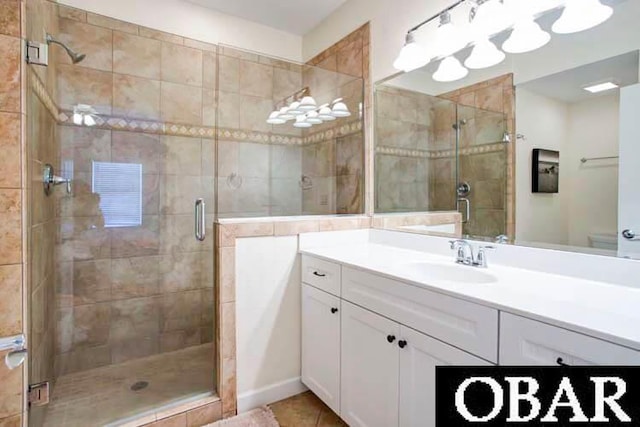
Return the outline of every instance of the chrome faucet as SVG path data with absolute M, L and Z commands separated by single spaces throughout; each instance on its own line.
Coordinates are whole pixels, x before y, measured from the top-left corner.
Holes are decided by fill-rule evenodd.
M 453 250 L 457 250 L 456 258 L 455 262 L 459 264 L 481 268 L 488 268 L 486 250 L 496 249 L 492 246 L 480 246 L 478 249 L 477 256 L 474 256 L 473 246 L 468 242 L 464 240 L 456 240 L 454 241 L 450 241 L 451 249 Z

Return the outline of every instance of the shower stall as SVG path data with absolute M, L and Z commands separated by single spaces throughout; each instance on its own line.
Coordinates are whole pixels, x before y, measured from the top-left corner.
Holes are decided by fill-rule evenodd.
M 27 65 L 28 215 L 28 380 L 32 393 L 29 415 L 30 426 L 72 426 L 115 425 L 151 417 L 190 402 L 215 401 L 217 380 L 216 315 L 213 223 L 217 217 L 278 216 L 363 212 L 364 141 L 362 121 L 363 79 L 222 46 L 218 46 L 108 18 L 45 0 L 29 0 L 26 4 L 27 38 L 40 46 L 48 45 L 48 65 Z M 305 128 L 267 124 L 266 119 L 281 102 L 304 88 L 319 104 L 345 104 L 351 114 Z
M 460 211 L 462 218 L 463 234 L 471 236 L 497 236 L 506 233 L 507 211 L 506 206 L 508 145 L 506 140 L 507 120 L 505 114 L 459 104 L 447 99 L 386 85 L 378 85 L 375 90 L 375 135 L 376 213 Z

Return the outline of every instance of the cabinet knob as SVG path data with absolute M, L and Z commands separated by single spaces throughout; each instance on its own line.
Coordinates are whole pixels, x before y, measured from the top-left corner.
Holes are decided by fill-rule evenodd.
M 408 343 L 407 342 L 406 340 L 400 340 L 398 343 L 399 347 L 403 349 L 404 348 L 406 347 Z
M 389 335 L 387 336 L 387 340 L 389 343 L 393 343 L 396 339 L 397 338 L 393 335 Z
M 562 357 L 558 357 L 556 361 L 556 363 L 560 366 L 566 367 L 571 366 L 564 362 L 564 361 Z
M 316 271 L 314 271 L 313 274 L 318 277 L 326 277 L 326 274 L 323 274 Z
M 333 307 L 335 308 L 331 308 L 331 313 L 334 314 L 338 312 L 339 311 L 338 308 L 337 308 Z

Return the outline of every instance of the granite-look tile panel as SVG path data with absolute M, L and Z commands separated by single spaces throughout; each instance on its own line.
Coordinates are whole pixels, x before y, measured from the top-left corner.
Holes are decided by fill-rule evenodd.
M 113 74 L 113 114 L 117 116 L 154 120 L 159 120 L 161 116 L 160 111 L 160 105 L 161 85 L 159 81 L 118 74 Z
M 78 104 L 86 104 L 90 105 L 100 114 L 111 114 L 112 110 L 112 90 L 113 82 L 111 73 L 70 65 L 58 64 L 58 82 L 59 100 L 60 108 L 73 111 L 73 107 Z
M 21 149 L 20 145 L 21 131 L 21 116 L 18 114 L 0 112 L 0 168 L 3 172 L 0 176 L 0 188 L 20 188 L 21 184 Z
M 0 267 L 0 336 L 10 336 L 22 332 L 22 269 L 21 265 L 4 265 Z
M 94 25 L 120 31 L 127 33 L 134 34 L 138 34 L 138 27 L 137 25 L 115 19 L 101 15 L 96 14 L 88 12 L 87 15 L 87 22 Z
M 62 18 L 59 22 L 60 29 L 58 37 L 64 43 L 73 46 L 74 50 L 87 54 L 86 58 L 82 62 L 82 67 L 86 67 L 104 71 L 112 71 L 113 67 L 113 33 L 111 30 L 83 23 L 76 20 Z M 67 64 L 72 64 L 71 60 L 68 55 L 61 54 L 54 56 L 60 63 Z
M 184 37 L 169 33 L 145 27 L 139 27 L 139 35 L 143 37 L 150 38 L 156 40 L 172 43 L 179 45 L 184 45 Z
M 165 82 L 161 83 L 161 116 L 163 120 L 176 123 L 183 123 L 191 125 L 202 125 L 202 90 L 197 87 Z
M 2 0 L 0 3 L 0 34 L 15 37 L 20 37 L 21 33 L 20 25 L 21 5 L 19 1 L 11 0 Z
M 0 419 L 7 418 L 22 413 L 23 405 L 22 399 L 23 381 L 23 367 L 10 370 L 3 364 L 0 368 L 0 384 L 2 384 L 2 388 L 0 391 Z
M 58 7 L 58 13 L 60 18 L 71 19 L 80 22 L 87 22 L 87 12 L 80 9 L 75 8 L 59 4 Z
M 212 423 L 222 419 L 222 403 L 218 401 L 189 411 L 187 413 L 186 427 L 197 427 Z
M 203 54 L 202 50 L 181 46 L 171 43 L 163 43 L 161 55 L 161 77 L 163 81 L 202 87 L 203 79 Z
M 161 58 L 162 42 L 147 38 L 125 33 L 116 30 L 113 35 L 113 71 L 116 73 L 126 74 L 156 80 L 160 80 L 161 76 Z
M 15 37 L 0 35 L 0 58 L 3 58 L 0 62 L 0 111 L 11 112 L 20 112 L 21 104 L 21 89 L 20 85 L 21 67 L 21 40 Z

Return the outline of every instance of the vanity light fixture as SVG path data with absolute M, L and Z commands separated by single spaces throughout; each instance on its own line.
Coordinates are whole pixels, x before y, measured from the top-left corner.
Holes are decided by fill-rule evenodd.
M 406 36 L 405 44 L 400 52 L 398 57 L 393 64 L 394 68 L 407 72 L 409 72 L 427 65 L 431 61 L 431 57 L 425 48 L 418 43 L 413 32 L 409 32 Z
M 611 82 L 604 82 L 602 83 L 596 84 L 585 87 L 583 89 L 591 93 L 597 93 L 606 91 L 618 88 L 619 86 L 618 84 Z
M 469 72 L 468 69 L 463 66 L 458 59 L 453 56 L 449 56 L 442 60 L 438 69 L 433 75 L 433 80 L 440 82 L 450 82 L 458 80 L 463 78 L 467 76 Z
M 451 21 L 451 16 L 449 11 L 445 11 L 440 16 L 440 23 L 436 33 L 435 51 L 440 56 L 444 57 L 452 55 L 465 47 L 469 43 L 469 39 L 463 29 L 455 25 Z
M 524 53 L 532 51 L 542 47 L 550 41 L 551 35 L 543 30 L 538 23 L 536 23 L 532 15 L 527 17 L 521 17 L 515 25 L 510 37 L 506 40 L 502 46 L 502 49 L 506 52 L 515 54 L 518 53 Z
M 299 104 L 298 109 L 304 112 L 315 110 L 318 107 L 314 98 L 308 95 L 301 100 Z
M 321 124 L 323 122 L 319 117 L 319 115 L 317 111 L 311 111 L 306 114 L 306 122 L 311 124 L 313 125 L 317 124 Z
M 456 0 L 455 3 L 410 29 L 407 33 L 405 44 L 394 64 L 395 69 L 407 72 L 421 67 L 434 60 L 441 60 L 441 64 L 433 77 L 437 81 L 451 81 L 465 77 L 469 72 L 452 56 L 473 42 L 473 51 L 464 63 L 467 67 L 473 69 L 487 68 L 500 63 L 505 59 L 505 55 L 495 45 L 491 38 L 510 29 L 511 33 L 501 47 L 504 52 L 515 54 L 529 52 L 545 46 L 551 39 L 551 34 L 543 30 L 536 20 L 542 15 L 564 7 L 562 15 L 552 26 L 554 33 L 567 34 L 585 30 L 601 24 L 612 16 L 614 8 L 602 4 L 600 0 Z M 439 19 L 432 48 L 417 43 L 417 33 L 423 26 Z M 456 25 L 452 22 L 452 11 L 464 4 L 471 4 L 468 23 Z
M 583 31 L 594 27 L 608 20 L 613 15 L 613 9 L 609 6 L 605 6 L 598 0 L 566 0 L 565 8 L 560 18 L 552 25 L 552 32 L 560 34 L 568 34 Z
M 292 120 L 296 118 L 296 116 L 295 116 L 289 112 L 289 108 L 287 107 L 282 107 L 279 112 L 280 113 L 279 116 L 280 119 L 284 119 L 285 121 Z
M 351 116 L 351 113 L 348 108 L 346 104 L 340 99 L 339 99 L 335 101 L 332 110 L 332 115 L 337 118 L 342 118 Z
M 268 124 L 275 125 L 285 124 L 288 120 L 295 120 L 293 126 L 297 128 L 309 128 L 315 125 L 319 125 L 326 121 L 333 121 L 339 118 L 350 117 L 352 114 L 342 98 L 338 98 L 330 103 L 326 103 L 318 107 L 315 100 L 311 95 L 309 88 L 305 87 L 277 103 L 274 111 L 270 113 L 266 121 Z
M 288 110 L 288 114 L 295 116 L 301 115 L 305 113 L 304 112 L 301 108 L 300 110 L 300 106 L 301 102 L 295 101 L 290 105 Z
M 484 38 L 477 41 L 470 56 L 466 59 L 464 64 L 467 68 L 474 69 L 480 69 L 492 67 L 502 62 L 506 57 L 505 53 L 499 50 L 494 43 L 489 40 L 489 38 Z

